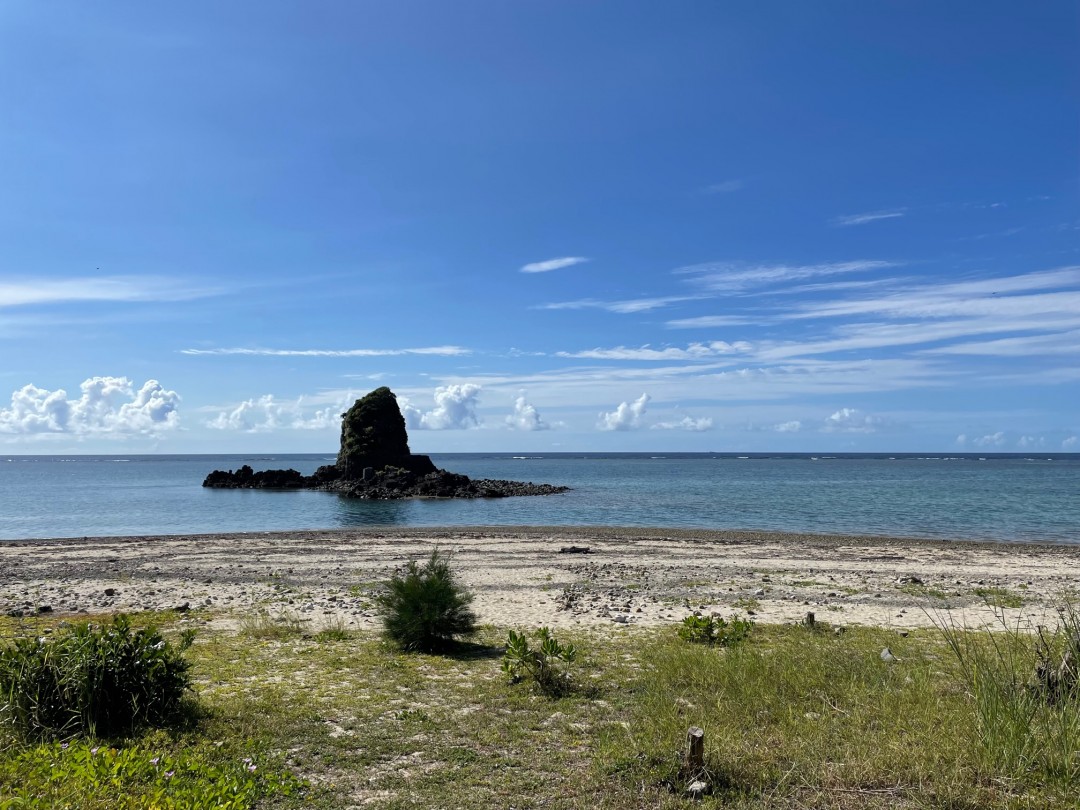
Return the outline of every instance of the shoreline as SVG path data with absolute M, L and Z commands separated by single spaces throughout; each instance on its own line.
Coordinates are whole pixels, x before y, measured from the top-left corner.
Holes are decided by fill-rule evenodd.
M 504 627 L 646 627 L 677 623 L 692 612 L 747 616 L 764 623 L 791 623 L 814 611 L 817 620 L 840 625 L 871 625 L 905 629 L 930 626 L 943 615 L 970 627 L 1000 625 L 1001 620 L 1032 628 L 1056 623 L 1057 608 L 1068 594 L 1080 594 L 1080 547 L 1062 544 L 741 531 L 604 527 L 475 527 L 399 527 L 216 534 L 10 540 L 0 542 L 0 614 L 82 616 L 125 611 L 192 609 L 213 626 L 232 628 L 256 611 L 297 618 L 313 629 L 332 624 L 354 629 L 374 629 L 380 626 L 372 599 L 380 584 L 412 559 L 425 558 L 435 546 L 450 553 L 458 579 L 475 593 L 474 607 L 481 622 Z M 563 546 L 588 546 L 589 554 L 559 553 Z

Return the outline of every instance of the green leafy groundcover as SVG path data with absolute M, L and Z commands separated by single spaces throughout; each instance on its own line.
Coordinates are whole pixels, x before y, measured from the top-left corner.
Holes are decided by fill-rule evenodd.
M 179 647 L 169 644 L 154 627 L 133 628 L 130 618 L 122 614 L 101 625 L 82 622 L 63 628 L 50 638 L 25 637 L 0 650 L 0 722 L 29 741 L 82 736 L 108 737 L 126 734 L 144 726 L 166 726 L 179 718 L 185 693 L 190 689 L 189 665 L 182 654 L 190 645 L 194 634 L 186 633 Z
M 74 810 L 193 810 L 245 810 L 266 796 L 295 794 L 304 785 L 287 772 L 249 757 L 221 758 L 202 748 L 163 753 L 143 746 L 116 748 L 85 741 L 37 745 L 0 762 L 0 810 L 31 808 L 70 808 Z

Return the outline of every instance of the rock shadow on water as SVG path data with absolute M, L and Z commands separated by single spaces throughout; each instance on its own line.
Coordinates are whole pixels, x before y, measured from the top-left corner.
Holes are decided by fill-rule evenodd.
M 565 486 L 493 479 L 474 479 L 437 468 L 428 456 L 412 453 L 409 448 L 405 421 L 392 391 L 384 386 L 357 400 L 343 416 L 340 449 L 336 463 L 318 468 L 312 475 L 306 476 L 294 469 L 256 471 L 247 464 L 234 471 L 213 470 L 204 481 L 202 486 L 210 488 L 284 490 L 312 489 L 338 493 L 348 497 L 375 500 L 391 500 L 407 498 L 494 498 L 558 494 L 570 490 Z

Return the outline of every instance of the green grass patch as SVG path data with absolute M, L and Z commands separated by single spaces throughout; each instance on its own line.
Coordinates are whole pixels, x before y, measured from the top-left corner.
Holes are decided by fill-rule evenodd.
M 984 600 L 988 605 L 998 608 L 1019 608 L 1023 606 L 1024 602 L 1023 597 L 1003 587 L 978 587 L 973 590 L 974 594 Z
M 914 808 L 1073 809 L 1080 784 L 1076 751 L 1080 749 L 1080 699 L 1064 688 L 1049 701 L 1033 674 L 1043 660 L 1057 671 L 1067 646 L 1064 635 L 915 630 L 906 639 L 886 630 L 853 627 L 840 636 L 795 626 L 756 625 L 751 635 L 735 647 L 685 643 L 674 628 L 558 631 L 560 644 L 575 646 L 574 689 L 555 696 L 509 684 L 502 668 L 506 630 L 482 626 L 470 640 L 449 645 L 437 655 L 404 651 L 370 631 L 340 636 L 295 635 L 262 637 L 203 630 L 187 653 L 201 711 L 192 726 L 173 732 L 144 732 L 107 743 L 38 746 L 0 735 L 0 807 L 203 807 L 426 808 L 430 807 L 661 808 Z M 689 801 L 680 757 L 690 725 L 705 730 L 705 765 L 713 791 L 696 804 Z M 115 750 L 116 772 L 86 771 L 88 751 Z M 235 805 L 225 805 L 222 790 L 244 798 Z M 175 636 L 180 622 L 174 616 L 162 632 Z M 896 661 L 882 661 L 882 648 L 889 647 Z M 168 805 L 163 790 L 179 791 Z

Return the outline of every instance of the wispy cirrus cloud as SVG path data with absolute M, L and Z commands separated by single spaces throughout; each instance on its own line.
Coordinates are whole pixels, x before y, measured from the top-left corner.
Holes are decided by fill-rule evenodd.
M 183 349 L 179 352 L 186 355 L 203 356 L 226 356 L 231 355 L 248 356 L 289 357 L 384 357 L 414 355 L 431 356 L 463 356 L 471 354 L 471 350 L 460 346 L 441 346 L 397 349 L 282 349 L 248 348 Z
M 752 345 L 743 341 L 732 343 L 721 341 L 692 343 L 685 347 L 674 347 L 654 348 L 650 346 L 630 347 L 597 348 L 574 352 L 561 351 L 554 354 L 558 357 L 580 359 L 616 360 L 649 360 L 658 361 L 710 359 L 722 356 L 748 352 Z
M 666 296 L 609 301 L 594 299 L 581 299 L 563 302 L 557 302 L 539 305 L 536 309 L 551 310 L 565 310 L 598 309 L 620 314 L 630 314 L 649 311 L 669 306 L 676 303 L 698 299 L 702 296 Z
M 754 323 L 755 319 L 751 317 L 740 315 L 712 315 L 670 320 L 664 324 L 670 329 L 712 328 L 745 325 Z
M 678 268 L 674 273 L 692 276 L 690 282 L 711 292 L 732 292 L 826 276 L 873 271 L 900 266 L 899 262 L 880 260 L 859 260 L 855 261 L 809 264 L 751 264 L 720 262 L 705 263 Z
M 520 268 L 520 272 L 528 274 L 542 273 L 562 269 L 591 261 L 587 258 L 578 256 L 567 256 L 536 262 L 525 264 Z
M 0 308 L 80 302 L 170 302 L 190 300 L 220 294 L 220 288 L 192 286 L 172 279 L 154 276 L 98 276 L 55 279 L 18 279 L 0 280 Z
M 876 221 L 898 218 L 904 216 L 906 212 L 905 208 L 874 211 L 836 217 L 831 220 L 830 224 L 840 227 L 846 227 L 867 224 Z
M 702 189 L 702 193 L 711 195 L 732 193 L 740 190 L 745 187 L 744 181 L 740 179 L 729 179 L 724 181 L 711 184 L 706 186 Z

